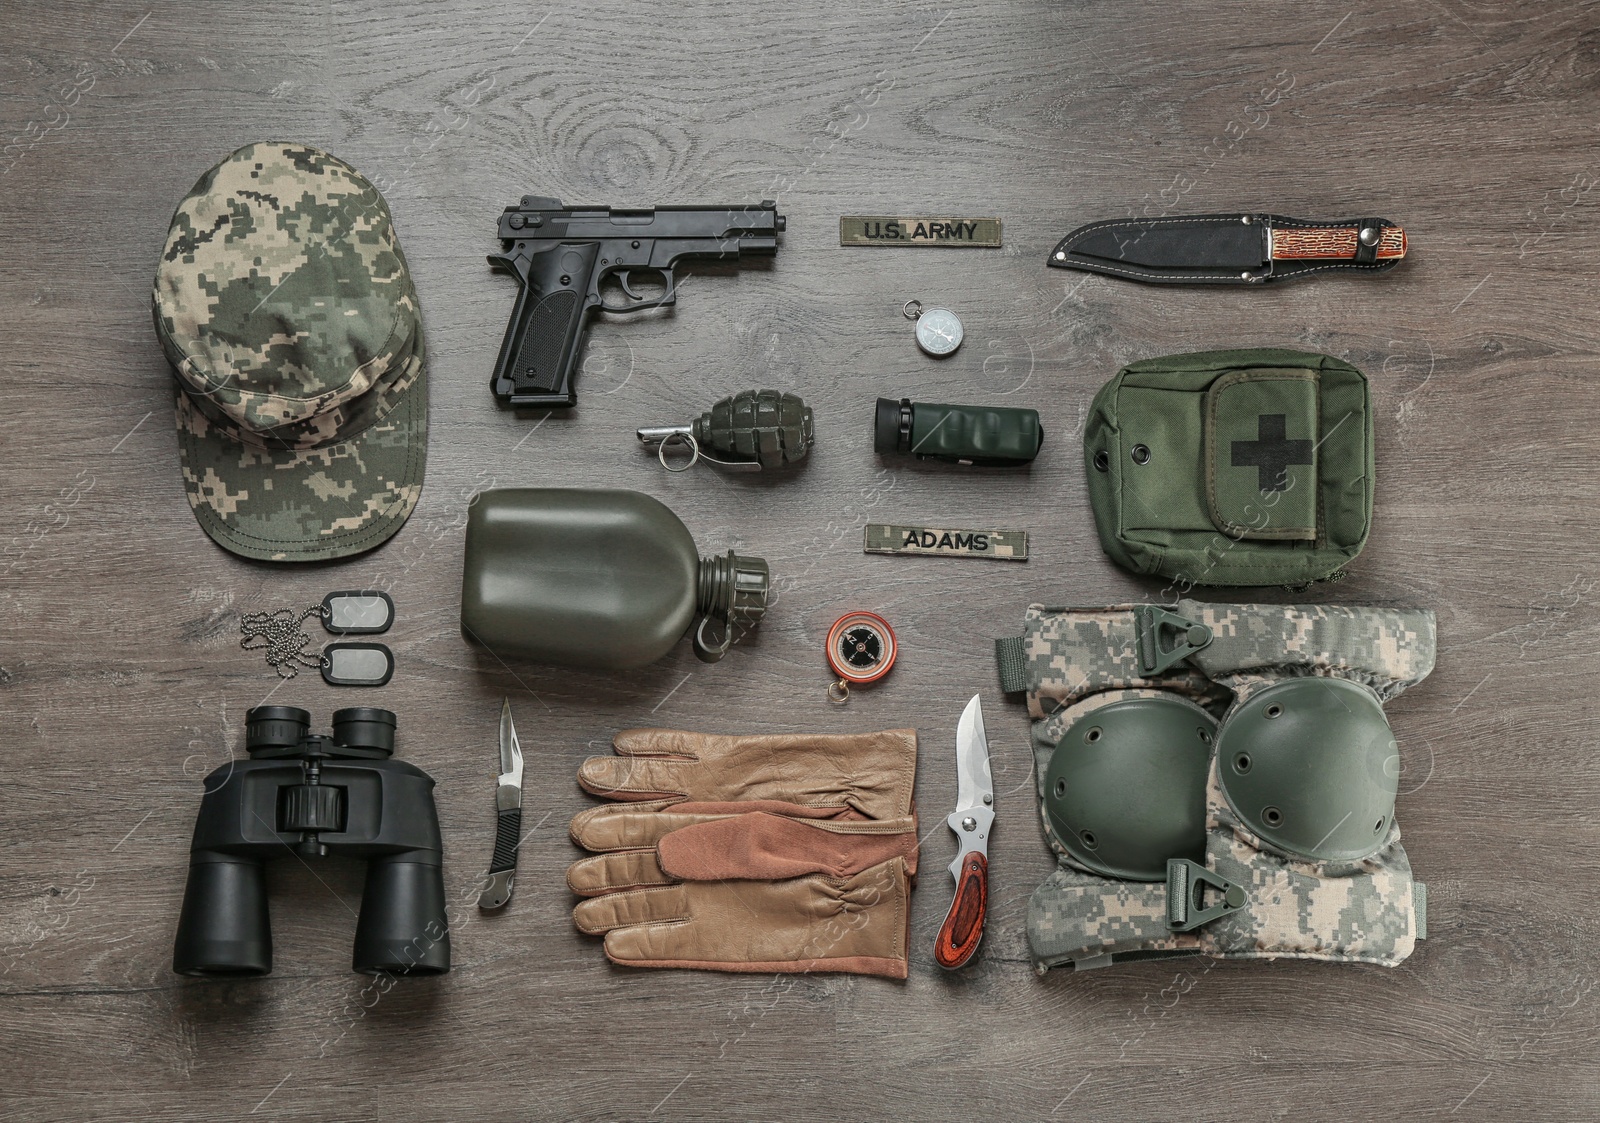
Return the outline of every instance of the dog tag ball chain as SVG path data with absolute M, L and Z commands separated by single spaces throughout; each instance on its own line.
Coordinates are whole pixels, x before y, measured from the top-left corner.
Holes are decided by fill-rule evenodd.
M 829 631 L 826 643 L 826 654 L 830 668 L 839 678 L 827 687 L 828 700 L 841 705 L 848 701 L 851 685 L 861 686 L 876 682 L 890 672 L 897 653 L 897 643 L 893 631 L 883 618 L 871 612 L 860 611 L 846 614 L 834 623 Z
M 382 634 L 389 629 L 396 614 L 392 597 L 380 590 L 358 590 L 329 593 L 322 601 L 303 610 L 281 609 L 248 613 L 240 615 L 241 649 L 264 652 L 267 663 L 284 679 L 294 678 L 301 668 L 318 669 L 327 683 L 338 686 L 383 686 L 390 680 L 394 669 L 393 653 L 384 644 L 372 642 L 330 642 L 318 656 L 305 651 L 312 641 L 303 624 L 318 617 L 327 632 L 338 636 Z
M 955 352 L 963 340 L 964 330 L 960 321 L 953 312 L 943 308 L 923 309 L 919 300 L 909 300 L 903 307 L 903 315 L 915 322 L 915 336 L 918 346 L 927 354 L 934 357 L 945 357 Z

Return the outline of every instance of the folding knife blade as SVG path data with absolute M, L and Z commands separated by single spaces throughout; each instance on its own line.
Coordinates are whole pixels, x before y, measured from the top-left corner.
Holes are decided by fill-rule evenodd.
M 509 805 L 502 801 L 508 792 L 515 801 L 508 806 L 520 806 L 523 771 L 523 759 L 508 700 L 503 701 L 499 735 L 501 773 L 498 779 L 499 791 L 496 807 L 503 808 Z
M 958 786 L 957 810 L 991 806 L 993 801 L 993 787 L 987 740 L 979 695 L 974 695 L 963 712 L 958 724 L 956 741 L 957 745 Z
M 523 759 L 507 698 L 503 703 L 500 725 L 499 747 L 501 772 L 498 778 L 496 797 L 497 820 L 495 845 L 485 884 L 478 901 L 479 907 L 487 911 L 502 908 L 509 903 L 513 891 L 521 830 L 521 790 L 523 771 Z
M 958 853 L 949 868 L 957 886 L 953 902 L 935 941 L 935 960 L 942 968 L 955 969 L 965 966 L 974 955 L 982 937 L 987 905 L 987 845 L 994 821 L 992 776 L 979 695 L 975 695 L 964 710 L 957 728 L 958 806 L 946 819 L 958 842 Z

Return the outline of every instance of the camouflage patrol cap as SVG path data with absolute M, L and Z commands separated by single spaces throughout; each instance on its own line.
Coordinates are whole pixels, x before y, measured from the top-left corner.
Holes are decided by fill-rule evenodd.
M 408 518 L 420 495 L 426 452 L 427 402 L 423 335 L 416 293 L 385 202 L 377 189 L 351 166 L 316 148 L 283 142 L 245 145 L 202 176 L 175 212 L 153 284 L 153 313 L 157 334 L 176 375 L 176 411 L 183 478 L 198 523 L 217 544 L 245 557 L 278 561 L 328 560 L 359 553 L 385 542 Z

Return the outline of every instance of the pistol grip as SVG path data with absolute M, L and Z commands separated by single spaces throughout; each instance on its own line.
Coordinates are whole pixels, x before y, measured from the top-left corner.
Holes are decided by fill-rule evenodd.
M 496 365 L 492 388 L 501 403 L 518 408 L 570 408 L 576 404 L 574 374 L 580 358 L 589 317 L 595 306 L 588 296 L 600 247 L 598 243 L 556 245 L 529 258 L 526 274 L 517 273 L 521 286 Z

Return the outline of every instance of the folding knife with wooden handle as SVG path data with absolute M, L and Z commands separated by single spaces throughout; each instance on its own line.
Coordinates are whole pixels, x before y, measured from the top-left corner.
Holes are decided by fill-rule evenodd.
M 992 776 L 979 696 L 975 695 L 967 705 L 957 726 L 958 808 L 946 818 L 958 841 L 958 854 L 949 867 L 956 884 L 955 897 L 935 941 L 935 961 L 945 969 L 958 969 L 970 962 L 981 940 L 987 908 L 987 844 L 994 820 Z

